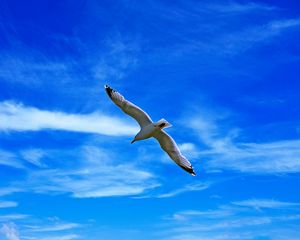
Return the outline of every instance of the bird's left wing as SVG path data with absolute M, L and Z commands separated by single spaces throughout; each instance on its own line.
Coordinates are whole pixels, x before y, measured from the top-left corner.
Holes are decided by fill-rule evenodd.
M 168 135 L 165 131 L 161 130 L 154 134 L 154 136 L 158 141 L 161 147 L 170 157 L 173 160 L 182 168 L 189 173 L 194 176 L 196 175 L 191 164 L 181 153 L 176 143 L 171 136 Z
M 108 86 L 109 85 L 105 85 L 105 89 L 108 95 L 115 104 L 119 107 L 127 114 L 136 120 L 139 124 L 141 128 L 152 123 L 152 121 L 148 114 L 145 112 L 140 108 L 124 98 L 121 94 L 116 91 Z

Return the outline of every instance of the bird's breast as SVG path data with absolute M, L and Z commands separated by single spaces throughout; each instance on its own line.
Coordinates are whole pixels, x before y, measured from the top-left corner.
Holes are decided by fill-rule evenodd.
M 146 139 L 152 137 L 156 130 L 157 130 L 154 125 L 151 124 L 151 125 L 146 126 L 142 128 L 140 132 L 139 132 L 137 136 L 138 136 L 139 139 Z

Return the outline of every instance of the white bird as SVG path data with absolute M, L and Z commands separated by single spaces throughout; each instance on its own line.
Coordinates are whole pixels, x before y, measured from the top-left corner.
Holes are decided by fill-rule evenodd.
M 140 130 L 134 138 L 131 143 L 153 137 L 157 139 L 161 147 L 170 157 L 177 164 L 182 168 L 189 173 L 194 176 L 196 175 L 191 164 L 181 153 L 176 143 L 163 129 L 172 125 L 165 120 L 166 119 L 162 119 L 155 123 L 151 119 L 147 113 L 140 108 L 129 101 L 128 101 L 119 93 L 105 84 L 105 89 L 108 95 L 115 104 L 119 107 L 127 114 L 136 120 L 140 126 Z

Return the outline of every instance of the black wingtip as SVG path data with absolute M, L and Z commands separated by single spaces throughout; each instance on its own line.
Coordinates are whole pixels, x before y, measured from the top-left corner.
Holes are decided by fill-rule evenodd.
M 180 167 L 182 168 L 193 176 L 196 176 L 196 173 L 195 173 L 193 168 L 192 167 L 190 168 L 183 166 Z
M 112 97 L 112 95 L 113 89 L 107 85 L 105 85 L 105 88 L 106 92 L 111 99 Z
M 196 174 L 192 168 L 191 171 L 188 172 L 193 176 L 196 176 Z

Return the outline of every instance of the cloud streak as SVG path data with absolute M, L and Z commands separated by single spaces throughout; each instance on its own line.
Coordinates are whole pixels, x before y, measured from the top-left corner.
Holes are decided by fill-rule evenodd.
M 300 18 L 294 19 L 288 19 L 274 20 L 262 25 L 252 26 L 246 29 L 239 32 L 235 32 L 227 34 L 223 37 L 220 38 L 221 42 L 219 43 L 224 47 L 223 52 L 225 53 L 234 54 L 238 53 L 243 52 L 253 47 L 258 44 L 266 43 L 286 31 L 291 30 L 300 26 Z
M 101 197 L 124 196 L 137 195 L 142 194 L 145 190 L 153 188 L 157 186 L 157 184 L 151 183 L 152 177 L 149 173 L 136 169 L 131 166 L 122 165 L 112 166 L 107 166 L 109 165 L 94 169 L 88 168 L 77 171 L 44 170 L 32 175 L 28 184 L 31 189 L 31 191 L 41 193 L 69 193 L 76 198 L 94 198 Z M 39 182 L 43 182 L 47 185 L 40 185 Z M 119 173 L 116 175 L 112 174 L 115 172 Z
M 246 143 L 235 141 L 239 131 L 236 129 L 228 130 L 227 133 L 219 127 L 213 119 L 205 119 L 199 116 L 189 119 L 189 125 L 197 134 L 202 143 L 206 144 L 209 149 L 200 151 L 194 148 L 194 155 L 207 159 L 209 160 L 205 163 L 209 171 L 221 170 L 230 170 L 248 173 L 264 174 L 287 173 L 295 173 L 300 171 L 300 163 L 299 159 L 300 153 L 299 144 L 300 146 L 300 140 L 296 139 L 295 140 L 275 141 L 267 143 Z
M 3 224 L 1 228 L 0 229 L 0 234 L 1 234 L 5 236 L 7 240 L 17 240 L 21 239 L 19 237 L 19 233 L 17 229 L 15 224 L 11 223 L 7 223 L 9 224 Z
M 65 234 L 63 235 L 58 235 L 46 237 L 44 237 L 38 238 L 41 240 L 68 240 L 79 239 L 81 238 L 80 235 L 74 234 Z
M 38 183 L 39 181 L 48 182 L 49 184 L 46 188 L 35 186 L 36 191 L 51 191 L 51 184 L 53 189 L 62 192 L 71 192 L 73 197 L 80 198 L 105 197 L 112 196 L 120 196 L 137 195 L 141 194 L 146 190 L 156 187 L 157 185 L 153 179 L 153 175 L 147 171 L 141 170 L 132 164 L 118 164 L 113 154 L 109 154 L 105 151 L 101 149 L 93 147 L 84 147 L 82 151 L 82 157 L 84 160 L 83 164 L 78 170 L 72 171 L 66 171 L 48 170 L 32 175 L 35 183 Z
M 161 194 L 155 197 L 160 198 L 166 198 L 173 197 L 186 192 L 201 191 L 206 189 L 210 187 L 211 184 L 209 183 L 193 183 L 195 184 L 190 184 L 178 189 L 165 193 Z
M 81 227 L 81 225 L 76 223 L 62 223 L 60 224 L 53 225 L 47 226 L 28 226 L 26 227 L 31 229 L 29 230 L 32 232 L 52 232 L 63 231 L 72 229 L 76 228 Z
M 219 157 L 219 159 L 214 158 L 209 164 L 209 168 L 229 169 L 243 172 L 264 174 L 281 173 L 295 173 L 300 171 L 300 166 L 299 157 L 300 151 L 298 147 L 300 143 L 300 140 L 288 140 L 286 141 L 282 141 L 267 143 L 250 143 L 236 144 L 235 146 L 231 146 L 225 151 L 217 153 L 212 154 Z
M 29 217 L 29 215 L 23 214 L 9 214 L 7 215 L 0 215 L 0 221 L 5 222 L 3 221 L 8 221 L 17 220 L 24 219 Z
M 265 4 L 250 2 L 242 4 L 232 1 L 229 2 L 225 4 L 221 4 L 211 3 L 206 5 L 206 8 L 209 10 L 221 13 L 225 13 L 229 14 L 229 13 L 233 14 L 240 13 L 245 13 L 250 12 L 252 13 L 258 11 L 273 11 L 278 9 L 277 7 L 271 6 Z
M 34 107 L 28 107 L 23 105 L 10 102 L 0 102 L 0 130 L 5 131 L 29 131 L 52 130 L 75 131 L 73 132 L 92 133 L 110 136 L 119 136 L 132 135 L 137 132 L 137 127 L 132 124 L 130 124 L 125 121 L 118 118 L 105 115 L 98 112 L 84 115 L 82 114 L 71 114 L 62 112 L 42 110 Z
M 90 146 L 85 146 L 76 151 L 70 152 L 66 150 L 65 152 L 61 150 L 58 152 L 52 150 L 48 152 L 44 149 L 43 153 L 47 155 L 51 160 L 53 164 L 60 158 L 66 159 L 71 158 L 73 167 L 71 170 L 63 166 L 53 168 L 45 167 L 31 170 L 30 168 L 26 168 L 27 174 L 24 180 L 12 182 L 7 189 L 3 189 L 3 196 L 15 192 L 29 192 L 51 194 L 57 194 L 66 193 L 75 198 L 93 198 L 119 196 L 133 196 L 142 194 L 146 191 L 158 187 L 159 183 L 155 180 L 155 176 L 149 171 L 138 168 L 133 162 L 129 163 L 120 163 L 119 156 L 96 147 Z
M 8 240 L 13 239 L 17 236 L 16 240 L 17 239 L 71 239 L 76 239 L 81 237 L 76 233 L 85 225 L 77 223 L 61 221 L 58 217 L 37 218 L 33 216 L 29 217 L 28 215 L 25 220 L 22 218 L 13 218 L 4 220 L 0 220 L 1 221 L 7 221 L 2 224 L 2 231 L 0 227 L 0 237 L 1 233 L 6 236 Z M 14 223 L 9 221 L 14 220 Z M 9 238 L 10 235 L 13 238 Z
M 300 203 L 286 202 L 279 201 L 271 199 L 250 199 L 248 200 L 232 202 L 234 205 L 245 207 L 248 207 L 256 209 L 264 209 L 262 208 L 271 209 L 283 209 L 292 208 L 300 206 Z
M 17 202 L 9 201 L 0 201 L 0 208 L 7 208 L 14 207 L 18 206 L 18 203 Z
M 46 167 L 46 166 L 42 161 L 43 156 L 44 158 L 45 153 L 40 149 L 29 149 L 22 151 L 21 154 L 23 158 L 23 159 L 32 164 L 38 167 Z
M 0 165 L 3 165 L 16 168 L 22 168 L 24 167 L 22 163 L 19 161 L 18 160 L 17 156 L 13 153 L 8 151 L 2 150 L 0 148 Z M 0 192 L 0 197 L 1 195 L 1 190 Z
M 193 239 L 197 240 L 208 239 L 218 239 L 222 240 L 237 239 L 253 239 L 263 236 L 269 239 L 286 239 L 279 236 L 286 234 L 290 236 L 298 228 L 299 212 L 295 207 L 291 213 L 289 208 L 298 204 L 299 203 L 294 203 L 264 199 L 256 199 L 255 202 L 251 200 L 246 200 L 219 206 L 215 208 L 206 210 L 188 210 L 175 213 L 169 218 L 169 228 L 165 229 L 164 232 L 165 239 Z M 270 211 L 270 208 L 275 209 L 280 209 L 280 211 Z M 261 209 L 253 208 L 254 205 L 262 207 Z M 279 224 L 281 227 L 277 228 Z

